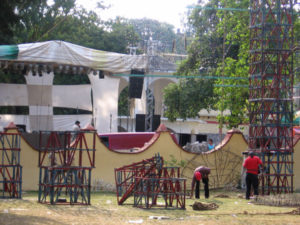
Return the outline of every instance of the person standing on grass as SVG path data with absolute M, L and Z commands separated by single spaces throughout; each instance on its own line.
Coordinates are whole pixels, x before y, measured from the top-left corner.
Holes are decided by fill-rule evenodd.
M 203 184 L 204 182 L 205 198 L 209 198 L 209 181 L 208 176 L 210 173 L 210 168 L 203 166 L 199 166 L 201 167 L 197 167 L 194 171 L 194 174 L 192 180 L 192 184 L 191 189 L 192 187 L 191 194 L 191 198 L 192 198 L 194 190 L 194 187 L 196 183 L 195 194 L 195 198 L 198 199 L 200 198 L 200 180 L 202 179 Z
M 263 165 L 261 160 L 259 157 L 255 156 L 253 151 L 252 150 L 249 154 L 249 155 L 245 160 L 243 164 L 243 167 L 247 170 L 246 173 L 246 199 L 250 199 L 251 186 L 253 186 L 254 194 L 254 195 L 258 196 L 258 185 L 259 187 L 258 175 L 260 167 L 261 166 Z

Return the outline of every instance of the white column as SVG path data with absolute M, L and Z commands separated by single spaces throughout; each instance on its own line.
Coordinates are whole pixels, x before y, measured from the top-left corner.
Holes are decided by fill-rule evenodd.
M 27 129 L 30 131 L 49 130 L 53 130 L 53 116 L 52 95 L 52 87 L 54 75 L 53 71 L 50 73 L 42 72 L 42 76 L 37 75 L 33 75 L 32 71 L 29 71 L 28 75 L 25 75 L 27 86 L 28 97 L 29 111 L 29 121 L 30 127 Z
M 155 78 L 155 79 L 151 84 L 155 100 L 155 114 L 157 114 L 162 115 L 163 109 L 163 91 L 166 86 L 171 83 L 176 83 L 176 81 L 175 79 L 159 78 Z
M 119 92 L 118 94 L 120 79 L 116 78 L 105 75 L 105 79 L 99 79 L 98 73 L 94 76 L 92 71 L 88 76 L 92 86 L 93 100 L 93 106 L 94 122 L 95 128 L 98 133 L 102 133 L 117 132 L 118 130 L 118 98 Z

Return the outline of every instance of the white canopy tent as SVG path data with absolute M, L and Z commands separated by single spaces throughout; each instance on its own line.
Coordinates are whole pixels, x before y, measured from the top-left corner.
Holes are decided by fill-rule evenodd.
M 129 55 L 97 50 L 62 41 L 48 41 L 44 42 L 30 43 L 24 44 L 0 46 L 0 60 L 5 60 L 6 64 L 4 67 L 11 63 L 29 63 L 61 65 L 78 66 L 89 68 L 93 70 L 101 70 L 113 73 L 120 73 L 129 72 L 133 69 L 145 69 L 147 61 L 145 55 Z
M 0 67 L 4 69 L 11 69 L 11 71 L 25 71 L 26 85 L 6 84 L 0 84 L 1 89 L 0 106 L 29 106 L 29 116 L 24 115 L 24 125 L 30 130 L 40 130 L 47 129 L 66 130 L 71 129 L 71 125 L 74 118 L 83 119 L 82 124 L 90 123 L 94 118 L 97 122 L 97 130 L 106 132 L 117 130 L 117 117 L 118 87 L 120 78 L 111 78 L 107 77 L 111 74 L 122 73 L 130 73 L 132 69 L 139 70 L 146 70 L 147 64 L 147 57 L 144 55 L 129 55 L 97 50 L 62 41 L 45 41 L 47 42 L 30 43 L 15 45 L 4 45 L 0 46 Z M 91 85 L 53 85 L 54 71 L 65 72 L 74 72 L 81 74 L 88 75 Z M 53 115 L 53 107 L 59 107 L 74 108 L 93 111 L 94 115 L 81 115 L 63 116 Z M 11 121 L 5 121 L 12 117 L 3 115 L 0 119 L 0 125 L 2 126 Z M 97 75 L 100 71 L 106 75 L 105 79 L 99 79 Z M 93 89 L 93 94 L 94 108 L 92 108 L 91 93 Z M 35 75 L 38 71 L 40 76 Z
M 30 43 L 15 45 L 4 45 L 0 46 L 0 67 L 4 69 L 9 69 L 14 72 L 21 72 L 25 75 L 26 85 L 19 85 L 18 89 L 16 85 L 0 84 L 4 88 L 0 91 L 0 106 L 6 106 L 10 105 L 19 106 L 29 106 L 29 114 L 26 118 L 26 127 L 30 130 L 66 130 L 71 129 L 70 124 L 74 120 L 74 116 L 68 117 L 53 115 L 53 107 L 59 107 L 74 108 L 92 111 L 94 115 L 83 115 L 84 121 L 89 121 L 93 120 L 98 132 L 116 132 L 118 129 L 118 106 L 119 88 L 121 84 L 121 80 L 128 82 L 128 77 L 111 76 L 114 74 L 129 73 L 133 70 L 144 70 L 147 74 L 151 72 L 155 74 L 161 72 L 169 74 L 176 70 L 175 64 L 169 62 L 162 57 L 150 55 L 129 55 L 97 50 L 62 41 L 45 41 L 47 42 Z M 87 75 L 91 83 L 90 85 L 66 85 L 68 86 L 53 85 L 54 72 Z M 139 102 L 145 101 L 145 97 L 143 93 L 142 99 L 138 99 L 134 104 L 139 109 L 138 113 L 145 113 L 145 105 Z M 0 120 L 0 127 L 11 121 L 3 121 L 3 118 L 12 118 L 3 116 Z M 92 90 L 93 106 L 91 98 L 91 89 Z M 101 79 L 104 75 L 106 79 Z M 151 82 L 155 79 L 151 77 Z M 4 100 L 1 96 L 6 96 Z M 103 74 L 100 78 L 100 72 Z

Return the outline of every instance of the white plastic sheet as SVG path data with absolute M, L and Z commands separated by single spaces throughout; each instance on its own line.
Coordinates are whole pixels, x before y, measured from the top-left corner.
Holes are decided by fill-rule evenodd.
M 14 84 L 0 83 L 0 106 L 9 106 L 13 105 L 18 106 L 27 106 L 28 104 L 27 86 L 24 84 Z
M 52 91 L 52 101 L 53 99 L 52 105 L 55 107 L 76 108 L 92 111 L 91 92 L 91 85 L 54 85 Z
M 128 72 L 132 69 L 141 69 L 146 68 L 146 55 L 129 55 L 110 52 L 102 51 L 84 47 L 70 43 L 62 41 L 48 41 L 44 42 L 32 43 L 18 45 L 19 51 L 17 59 L 12 61 L 39 63 L 52 63 L 76 66 L 82 66 L 91 68 L 95 70 L 100 70 L 107 71 L 113 73 L 117 73 Z

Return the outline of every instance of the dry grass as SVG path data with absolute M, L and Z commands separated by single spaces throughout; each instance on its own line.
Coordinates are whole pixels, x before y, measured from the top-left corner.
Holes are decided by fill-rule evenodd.
M 277 195 L 259 196 L 257 199 L 256 203 L 258 204 L 274 206 L 285 206 L 300 207 L 300 194 L 298 193 L 295 193 L 291 194 L 285 194 Z
M 11 224 L 15 225 L 22 224 L 26 225 L 39 224 L 74 224 L 78 224 L 82 225 L 87 224 L 109 224 L 113 225 L 122 224 L 137 224 L 141 221 L 141 224 L 187 224 L 192 225 L 196 224 L 211 225 L 216 224 L 220 225 L 251 224 L 255 225 L 260 224 L 272 225 L 283 224 L 300 224 L 300 215 L 286 214 L 296 209 L 289 207 L 280 207 L 257 205 L 250 203 L 246 200 L 238 197 L 236 192 L 220 191 L 210 193 L 212 197 L 208 200 L 200 199 L 202 203 L 214 203 L 219 206 L 217 210 L 195 211 L 192 208 L 192 204 L 196 201 L 193 199 L 187 199 L 186 206 L 186 210 L 174 209 L 165 209 L 159 208 L 147 210 L 132 207 L 132 205 L 128 204 L 121 206 L 117 206 L 116 197 L 114 193 L 104 192 L 92 193 L 92 206 L 69 206 L 56 205 L 58 206 L 46 205 L 37 203 L 37 192 L 24 193 L 22 200 L 0 199 L 0 224 L 10 225 Z M 214 197 L 221 194 L 226 194 L 230 198 Z

